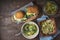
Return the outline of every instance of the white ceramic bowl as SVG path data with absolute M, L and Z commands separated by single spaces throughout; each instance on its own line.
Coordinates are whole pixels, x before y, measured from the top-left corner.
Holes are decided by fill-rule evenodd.
M 32 21 L 24 23 L 21 29 L 21 32 L 24 37 L 28 39 L 32 39 L 36 37 L 37 36 L 39 32 L 39 28 L 37 24 L 34 22 L 30 22 Z M 37 32 L 30 36 L 26 36 L 23 32 L 23 28 L 26 23 L 27 25 L 27 23 L 31 24 L 35 24 L 37 28 Z

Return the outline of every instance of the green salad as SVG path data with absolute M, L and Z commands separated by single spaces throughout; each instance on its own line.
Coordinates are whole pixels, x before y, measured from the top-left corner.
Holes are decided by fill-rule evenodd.
M 57 8 L 57 6 L 55 2 L 49 1 L 49 3 L 48 1 L 44 7 L 44 8 L 45 13 L 49 14 L 47 15 L 56 14 Z
M 23 28 L 23 33 L 28 36 L 30 36 L 37 32 L 37 28 L 35 24 L 25 24 Z

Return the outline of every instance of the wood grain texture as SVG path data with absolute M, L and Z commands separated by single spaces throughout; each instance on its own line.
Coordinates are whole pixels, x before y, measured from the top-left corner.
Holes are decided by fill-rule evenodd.
M 16 37 L 15 34 L 20 32 L 21 25 L 23 25 L 23 23 L 22 23 L 18 25 L 16 23 L 12 23 L 11 20 L 9 20 L 10 14 L 12 12 L 29 3 L 29 2 L 34 1 L 34 3 L 38 4 L 38 6 L 42 9 L 43 5 L 44 5 L 44 2 L 45 0 L 41 0 L 39 1 L 39 0 L 2 0 L 0 1 L 1 7 L 0 8 L 1 13 L 0 13 L 0 40 L 29 40 L 23 37 L 21 34 L 20 36 Z M 57 3 L 59 4 L 59 7 L 60 7 L 60 1 L 59 0 L 56 0 Z M 35 38 L 31 40 L 39 40 L 38 36 Z M 59 18 L 57 19 L 57 24 L 59 24 L 60 23 L 58 20 L 59 20 Z M 59 17 L 60 15 L 59 15 L 60 14 L 60 11 L 58 11 L 59 12 L 59 14 L 57 14 L 57 17 Z M 8 23 L 6 23 L 7 21 Z M 59 9 L 60 10 L 60 8 Z M 9 20 L 9 21 L 8 20 Z

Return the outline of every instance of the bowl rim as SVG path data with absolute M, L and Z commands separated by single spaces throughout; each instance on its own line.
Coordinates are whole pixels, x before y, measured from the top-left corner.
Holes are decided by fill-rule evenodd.
M 34 22 L 31 21 L 24 23 L 21 28 L 21 32 L 24 37 L 28 39 L 32 39 L 36 37 L 39 33 L 39 28 L 37 24 Z M 25 24 L 27 24 L 28 23 L 32 23 L 36 25 L 37 29 L 38 29 L 36 33 L 30 36 L 26 36 L 23 32 L 23 28 Z
M 54 1 L 46 1 L 42 9 L 44 14 L 49 15 L 47 16 L 52 16 L 56 14 L 58 10 L 58 4 Z M 44 9 L 47 3 L 48 2 L 55 4 L 57 9 L 56 10 L 55 14 L 48 14 L 46 11 L 45 13 L 45 9 Z

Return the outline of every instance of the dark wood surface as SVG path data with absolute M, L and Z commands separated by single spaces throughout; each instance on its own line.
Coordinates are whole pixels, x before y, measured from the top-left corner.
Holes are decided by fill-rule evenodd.
M 13 11 L 18 9 L 23 6 L 29 3 L 30 2 L 32 1 L 30 0 L 4 0 L 0 1 L 1 6 L 0 9 L 1 13 L 0 14 L 0 40 L 29 40 L 25 38 L 21 35 L 16 37 L 15 34 L 19 33 L 20 31 L 20 29 L 23 23 L 17 25 L 16 23 L 11 22 L 10 15 L 11 17 L 11 12 L 13 12 Z M 58 10 L 58 13 L 55 17 L 56 19 L 57 26 L 60 30 L 60 24 L 59 26 L 60 22 L 60 11 L 59 12 Z M 44 4 L 44 1 L 46 0 L 40 0 L 42 1 L 36 0 L 31 0 L 35 2 L 33 3 L 37 3 L 40 8 L 41 6 L 41 10 Z M 60 7 L 60 1 L 58 0 L 56 0 L 56 1 L 59 6 Z M 32 39 L 33 40 L 39 40 L 39 39 L 38 35 L 36 38 Z M 59 10 L 60 10 L 60 8 L 59 7 Z

